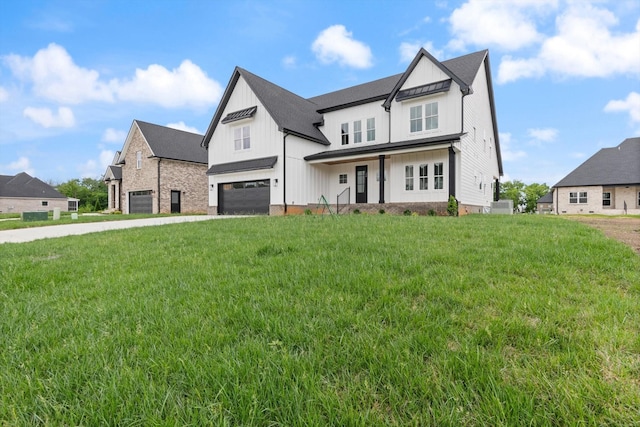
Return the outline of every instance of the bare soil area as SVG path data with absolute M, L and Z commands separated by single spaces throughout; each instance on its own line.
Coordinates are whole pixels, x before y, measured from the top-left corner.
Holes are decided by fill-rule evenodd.
M 570 219 L 579 221 L 595 228 L 602 230 L 605 235 L 618 240 L 631 247 L 634 251 L 640 255 L 640 218 L 630 217 L 610 217 L 612 218 L 602 217 L 571 216 Z

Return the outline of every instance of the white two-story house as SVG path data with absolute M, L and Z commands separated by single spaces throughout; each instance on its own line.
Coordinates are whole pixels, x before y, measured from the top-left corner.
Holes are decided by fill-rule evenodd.
M 349 203 L 348 209 L 396 212 L 445 213 L 450 195 L 457 199 L 460 213 L 485 212 L 498 193 L 499 179 L 503 173 L 488 53 L 486 50 L 441 62 L 422 48 L 404 73 L 307 99 L 290 92 L 239 67 L 235 69 L 201 144 L 208 149 L 209 214 L 259 213 L 278 214 L 297 213 L 316 208 L 322 199 L 332 205 Z

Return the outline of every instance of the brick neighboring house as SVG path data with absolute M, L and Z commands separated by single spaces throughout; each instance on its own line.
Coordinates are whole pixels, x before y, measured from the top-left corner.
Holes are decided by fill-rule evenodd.
M 616 147 L 603 148 L 579 166 L 553 186 L 553 209 L 556 214 L 640 214 L 640 137 L 626 139 Z
M 108 188 L 108 212 L 119 211 L 126 214 L 133 213 L 206 213 L 208 204 L 207 177 L 207 151 L 201 147 L 202 135 L 174 129 L 137 120 L 134 120 L 121 151 L 117 153 L 112 163 L 105 172 L 104 180 Z
M 51 211 L 58 207 L 61 211 L 77 211 L 78 203 L 78 199 L 69 198 L 59 192 L 51 186 L 37 178 L 31 177 L 28 173 L 23 172 L 14 176 L 4 175 L 0 175 L 0 213 L 19 213 L 33 211 Z

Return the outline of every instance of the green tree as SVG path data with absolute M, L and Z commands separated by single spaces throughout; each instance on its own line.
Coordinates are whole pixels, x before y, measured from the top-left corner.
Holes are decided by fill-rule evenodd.
M 550 190 L 546 183 L 541 184 L 533 183 L 526 186 L 525 191 L 525 212 L 532 213 L 536 211 L 537 205 L 537 200 L 541 197 L 548 193 Z
M 525 192 L 526 186 L 523 182 L 518 180 L 508 181 L 501 183 L 500 188 L 500 199 L 505 200 L 509 199 L 513 201 L 514 210 L 520 209 L 525 203 Z
M 81 182 L 79 179 L 73 179 L 58 185 L 57 190 L 68 197 L 79 199 L 79 210 L 90 211 L 99 211 L 103 210 L 107 207 L 108 199 L 107 186 L 103 181 L 90 178 L 83 178 Z

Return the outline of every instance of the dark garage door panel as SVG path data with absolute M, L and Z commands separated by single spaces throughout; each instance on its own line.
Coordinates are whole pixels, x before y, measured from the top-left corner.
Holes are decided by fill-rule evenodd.
M 151 191 L 149 190 L 147 191 L 137 191 L 129 193 L 129 213 L 152 213 L 152 198 Z
M 258 181 L 249 181 L 223 184 L 219 184 L 218 193 L 219 200 L 218 207 L 218 213 L 231 215 L 238 214 L 268 214 L 270 202 L 270 180 L 260 180 Z

